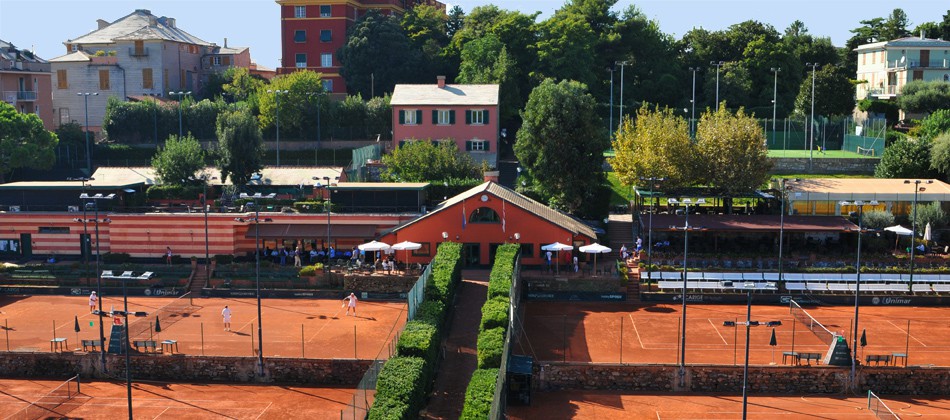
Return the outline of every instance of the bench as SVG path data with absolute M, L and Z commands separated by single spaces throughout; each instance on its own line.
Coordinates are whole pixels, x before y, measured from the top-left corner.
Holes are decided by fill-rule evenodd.
M 152 340 L 137 340 L 132 342 L 134 347 L 135 347 L 136 351 L 140 351 L 147 354 L 150 353 L 156 353 L 161 352 L 157 342 Z M 144 351 L 141 350 L 144 349 Z
M 50 340 L 50 352 L 64 352 L 68 350 L 68 346 L 67 338 L 56 337 Z
M 800 361 L 803 360 L 810 365 L 810 361 L 814 360 L 818 365 L 820 362 L 822 357 L 822 353 L 800 353 L 799 358 Z
M 794 363 L 798 364 L 800 360 L 800 354 L 796 352 L 793 352 L 789 351 L 787 352 L 783 352 L 782 355 L 783 364 L 787 364 L 786 363 L 787 358 L 791 358 Z
M 903 366 L 905 366 L 906 368 L 907 362 L 907 353 L 895 352 L 891 353 L 893 364 L 895 366 L 897 366 L 898 359 L 903 359 Z
M 889 365 L 891 361 L 892 357 L 891 355 L 866 355 L 866 364 L 870 365 L 871 361 L 878 365 L 883 362 L 885 365 Z
M 81 340 L 82 348 L 84 352 L 88 352 L 91 347 L 92 352 L 102 348 L 102 340 Z

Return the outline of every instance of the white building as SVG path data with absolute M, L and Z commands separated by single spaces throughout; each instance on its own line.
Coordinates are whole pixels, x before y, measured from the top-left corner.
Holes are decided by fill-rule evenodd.
M 918 80 L 950 82 L 950 41 L 926 38 L 923 33 L 918 37 L 908 37 L 887 41 L 870 43 L 858 46 L 855 50 L 857 54 L 857 80 L 867 81 L 856 86 L 856 99 L 861 100 L 869 97 L 873 99 L 893 99 L 900 95 L 902 88 L 909 82 Z

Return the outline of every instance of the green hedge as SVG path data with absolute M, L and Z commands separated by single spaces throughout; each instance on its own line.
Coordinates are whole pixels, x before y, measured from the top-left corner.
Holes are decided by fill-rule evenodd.
M 317 264 L 305 266 L 300 269 L 298 275 L 301 277 L 308 277 L 315 276 L 319 273 L 322 272 L 324 267 L 322 263 L 315 263 Z
M 477 366 L 480 369 L 493 368 L 499 368 L 501 363 L 501 359 L 503 352 L 505 333 L 505 328 L 493 328 L 495 329 L 486 330 L 479 333 L 477 341 Z
M 416 320 L 424 322 L 437 326 L 442 326 L 446 315 L 446 308 L 445 304 L 439 301 L 423 301 L 418 308 L 415 317 Z
M 370 411 L 369 418 L 374 419 L 416 419 L 423 406 L 427 381 L 424 374 L 426 361 L 417 357 L 400 357 L 390 358 L 384 365 L 378 377 L 376 391 L 376 401 Z M 405 410 L 398 410 L 402 404 L 405 404 Z
M 478 369 L 473 372 L 472 377 L 466 390 L 463 410 L 460 418 L 463 420 L 482 420 L 487 419 L 490 414 L 491 406 L 494 396 L 497 377 L 499 373 L 499 369 Z
M 481 318 L 479 331 L 483 331 L 498 328 L 506 329 L 509 322 L 509 307 L 510 300 L 506 297 L 496 297 L 485 302 L 481 309 Z
M 187 185 L 163 184 L 161 185 L 154 185 L 148 188 L 146 195 L 148 199 L 153 200 L 167 199 L 176 200 L 198 200 L 204 191 L 204 187 L 199 185 Z
M 519 244 L 505 244 L 498 247 L 495 253 L 495 258 L 489 280 L 488 291 L 488 300 L 498 296 L 509 297 L 514 267 L 514 260 L 518 254 L 519 248 Z
M 462 244 L 453 242 L 446 242 L 439 244 L 437 253 L 432 263 L 432 276 L 426 287 L 425 294 L 425 300 L 436 300 L 447 304 L 451 302 L 454 295 L 455 287 L 461 278 L 461 256 Z
M 432 324 L 422 321 L 414 320 L 406 323 L 397 343 L 397 351 L 400 356 L 423 358 L 430 366 L 438 356 L 440 340 L 440 332 L 436 326 Z

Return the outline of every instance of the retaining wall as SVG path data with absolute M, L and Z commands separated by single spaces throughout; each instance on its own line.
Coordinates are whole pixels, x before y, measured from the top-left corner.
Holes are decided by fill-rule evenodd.
M 131 355 L 132 380 L 140 379 L 188 382 L 227 382 L 290 383 L 332 385 L 355 385 L 372 364 L 372 360 L 333 359 L 264 358 L 265 376 L 259 376 L 258 358 L 252 357 L 226 357 L 167 355 Z M 35 378 L 67 377 L 78 374 L 86 378 L 125 378 L 125 356 L 115 355 L 106 355 L 106 373 L 101 370 L 100 353 L 0 353 L 0 377 Z

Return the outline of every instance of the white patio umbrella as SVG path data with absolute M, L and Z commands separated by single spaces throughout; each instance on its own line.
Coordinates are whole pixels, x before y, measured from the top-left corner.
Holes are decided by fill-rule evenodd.
M 558 242 L 542 246 L 541 250 L 548 251 L 553 251 L 557 252 L 558 262 L 555 266 L 556 266 L 556 274 L 559 274 L 559 254 L 562 250 L 566 251 L 573 250 L 573 246 L 565 244 Z
M 363 251 L 374 252 L 382 251 L 390 249 L 391 247 L 390 245 L 385 243 L 376 241 L 375 240 L 370 242 L 358 245 L 358 249 Z
M 897 236 L 895 243 L 895 250 L 897 249 L 899 241 L 900 236 L 909 236 L 913 233 L 911 229 L 908 229 L 900 225 L 895 225 L 884 228 L 885 231 L 894 232 Z
M 402 250 L 406 251 L 405 257 L 406 261 L 406 267 L 408 268 L 409 263 L 408 262 L 408 250 L 417 250 L 421 248 L 422 244 L 409 241 L 404 241 L 399 243 L 392 245 L 391 249 L 398 250 Z
M 593 243 L 593 244 L 582 246 L 578 248 L 581 252 L 594 254 L 594 273 L 596 273 L 597 263 L 597 254 L 604 253 L 609 253 L 613 250 L 611 248 L 601 245 L 598 243 Z

